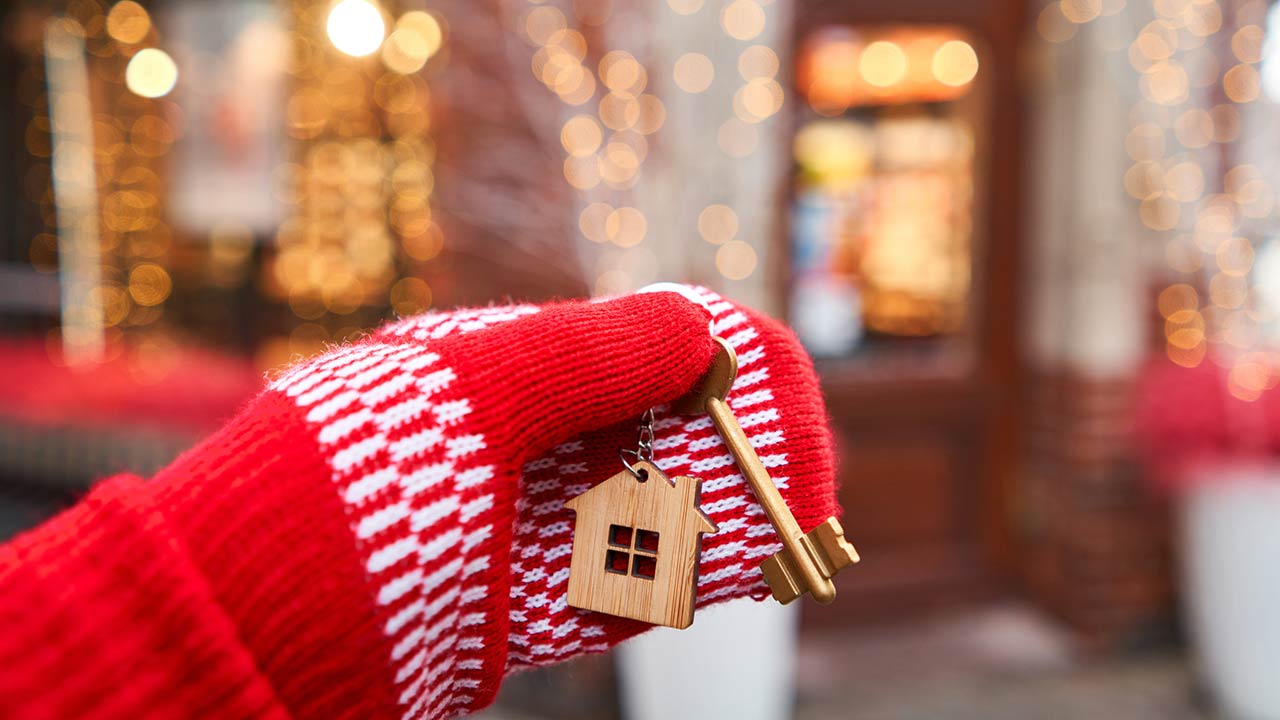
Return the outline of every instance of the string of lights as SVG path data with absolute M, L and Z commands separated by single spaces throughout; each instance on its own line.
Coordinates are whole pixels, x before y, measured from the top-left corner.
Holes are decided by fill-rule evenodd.
M 1274 356 L 1263 331 L 1276 317 L 1276 308 L 1260 293 L 1255 259 L 1271 229 L 1276 194 L 1266 173 L 1246 159 L 1245 149 L 1252 139 L 1247 117 L 1265 111 L 1263 93 L 1264 29 L 1269 7 L 1260 0 L 1160 0 L 1128 8 L 1118 0 L 1065 0 L 1044 6 L 1036 26 L 1043 39 L 1055 43 L 1069 42 L 1086 23 L 1137 21 L 1126 45 L 1115 50 L 1137 75 L 1137 98 L 1129 112 L 1130 124 L 1124 147 L 1132 163 L 1124 175 L 1124 189 L 1138 204 L 1138 219 L 1162 244 L 1165 282 L 1155 303 L 1164 321 L 1163 335 L 1166 354 L 1176 364 L 1194 368 L 1210 357 L 1225 367 L 1229 392 L 1238 399 L 1254 400 L 1280 380 Z
M 666 68 L 656 58 L 640 58 L 624 49 L 608 49 L 608 23 L 647 20 L 643 14 L 668 12 L 685 17 L 706 11 L 702 0 L 669 0 L 667 7 L 655 6 L 616 20 L 612 3 L 573 2 L 571 9 L 536 1 L 523 13 L 517 27 L 535 50 L 531 59 L 532 74 L 560 99 L 566 115 L 560 129 L 564 180 L 577 192 L 579 237 L 588 243 L 622 249 L 615 263 L 604 263 L 595 278 L 595 291 L 601 294 L 626 290 L 653 279 L 645 274 L 657 261 L 645 255 L 644 244 L 650 230 L 650 218 L 635 195 L 653 148 L 663 148 L 669 109 L 663 93 L 676 91 L 690 95 L 706 95 L 716 81 L 738 83 L 729 108 L 730 116 L 719 125 L 713 141 L 727 159 L 744 159 L 756 151 L 760 142 L 759 125 L 782 110 L 785 95 L 778 81 L 779 59 L 769 46 L 753 42 L 765 31 L 767 16 L 761 2 L 734 0 L 720 8 L 719 25 L 727 41 L 747 44 L 737 53 L 736 81 L 727 69 L 719 69 L 707 54 L 695 51 L 683 52 Z M 739 214 L 726 203 L 707 203 L 696 215 L 696 226 L 680 229 L 715 246 L 715 268 L 724 279 L 743 280 L 757 271 L 757 249 L 738 237 Z

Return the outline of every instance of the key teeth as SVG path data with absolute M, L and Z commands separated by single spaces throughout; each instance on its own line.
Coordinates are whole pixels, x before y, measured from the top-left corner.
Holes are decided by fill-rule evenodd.
M 841 569 L 859 561 L 860 557 L 853 545 L 845 539 L 843 529 L 838 520 L 833 517 L 826 520 L 805 536 L 804 544 L 823 578 L 830 581 Z M 813 594 L 818 602 L 825 604 L 834 599 L 834 592 L 828 597 L 818 597 L 811 588 L 802 585 L 801 580 L 791 563 L 805 561 L 790 556 L 787 550 L 783 550 L 762 562 L 760 568 L 775 600 L 782 604 L 788 604 L 806 592 Z
M 846 540 L 842 526 L 836 518 L 830 517 L 808 534 L 822 557 L 822 572 L 828 578 L 832 577 L 843 568 L 860 561 L 860 556 L 854 546 Z
M 796 581 L 783 559 L 782 552 L 766 559 L 760 566 L 761 570 L 775 600 L 784 605 L 796 600 L 803 592 Z

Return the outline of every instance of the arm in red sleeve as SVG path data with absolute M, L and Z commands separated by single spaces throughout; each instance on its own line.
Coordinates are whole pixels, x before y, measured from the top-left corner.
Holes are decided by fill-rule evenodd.
M 730 339 L 742 366 L 730 402 L 805 531 L 835 512 L 831 445 L 820 395 L 808 360 L 785 328 L 701 289 L 686 289 L 587 303 L 491 308 L 412 318 L 297 366 L 276 380 L 231 423 L 147 483 L 124 477 L 106 482 L 73 509 L 0 549 L 0 707 L 11 717 L 450 717 L 490 704 L 505 673 L 607 648 L 647 628 L 644 624 L 571 608 L 565 603 L 572 519 L 563 502 L 618 471 L 617 449 L 632 446 L 638 416 L 686 392 L 707 368 L 713 353 L 712 333 Z M 702 508 L 721 528 L 703 543 L 697 604 L 767 594 L 757 565 L 780 547 L 765 517 L 706 418 L 678 418 L 659 411 L 657 463 L 667 471 L 703 479 Z

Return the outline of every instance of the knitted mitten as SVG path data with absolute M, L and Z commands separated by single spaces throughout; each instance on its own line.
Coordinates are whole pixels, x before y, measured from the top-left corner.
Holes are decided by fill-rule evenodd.
M 301 717 L 444 717 L 465 714 L 491 702 L 505 672 L 605 649 L 649 626 L 566 606 L 573 517 L 563 503 L 622 469 L 617 450 L 635 447 L 637 420 L 656 405 L 655 462 L 669 474 L 702 479 L 701 506 L 720 530 L 703 538 L 697 605 L 743 596 L 768 596 L 758 565 L 781 545 L 707 416 L 671 416 L 663 405 L 688 391 L 708 367 L 715 351 L 712 334 L 727 338 L 739 353 L 740 371 L 729 401 L 805 532 L 835 512 L 831 442 L 812 365 L 789 332 L 774 322 L 701 289 L 678 288 L 603 301 L 500 307 L 421 316 L 390 325 L 358 343 L 333 350 L 289 370 L 216 436 L 185 455 L 146 486 L 122 478 L 96 494 L 101 500 L 145 493 L 145 500 L 125 502 L 154 536 L 145 545 L 181 556 L 218 618 L 234 637 L 162 671 L 144 710 L 163 702 L 164 672 L 218 676 L 213 713 L 286 714 Z M 202 612 L 198 599 L 185 598 L 177 613 Z M 230 671 L 210 655 L 234 655 Z M 77 677 L 71 660 L 58 673 Z M 161 611 L 168 603 L 138 595 Z M 0 592 L 6 588 L 0 557 Z

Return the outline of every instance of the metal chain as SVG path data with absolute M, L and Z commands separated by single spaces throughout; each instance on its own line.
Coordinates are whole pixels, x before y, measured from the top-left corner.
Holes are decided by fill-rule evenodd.
M 644 470 L 637 470 L 627 459 L 628 454 L 638 461 L 653 462 L 654 418 L 654 411 L 651 407 L 642 416 L 638 429 L 638 437 L 636 450 L 619 449 L 619 455 L 622 462 L 629 472 L 638 479 L 643 480 L 647 479 L 648 473 Z

